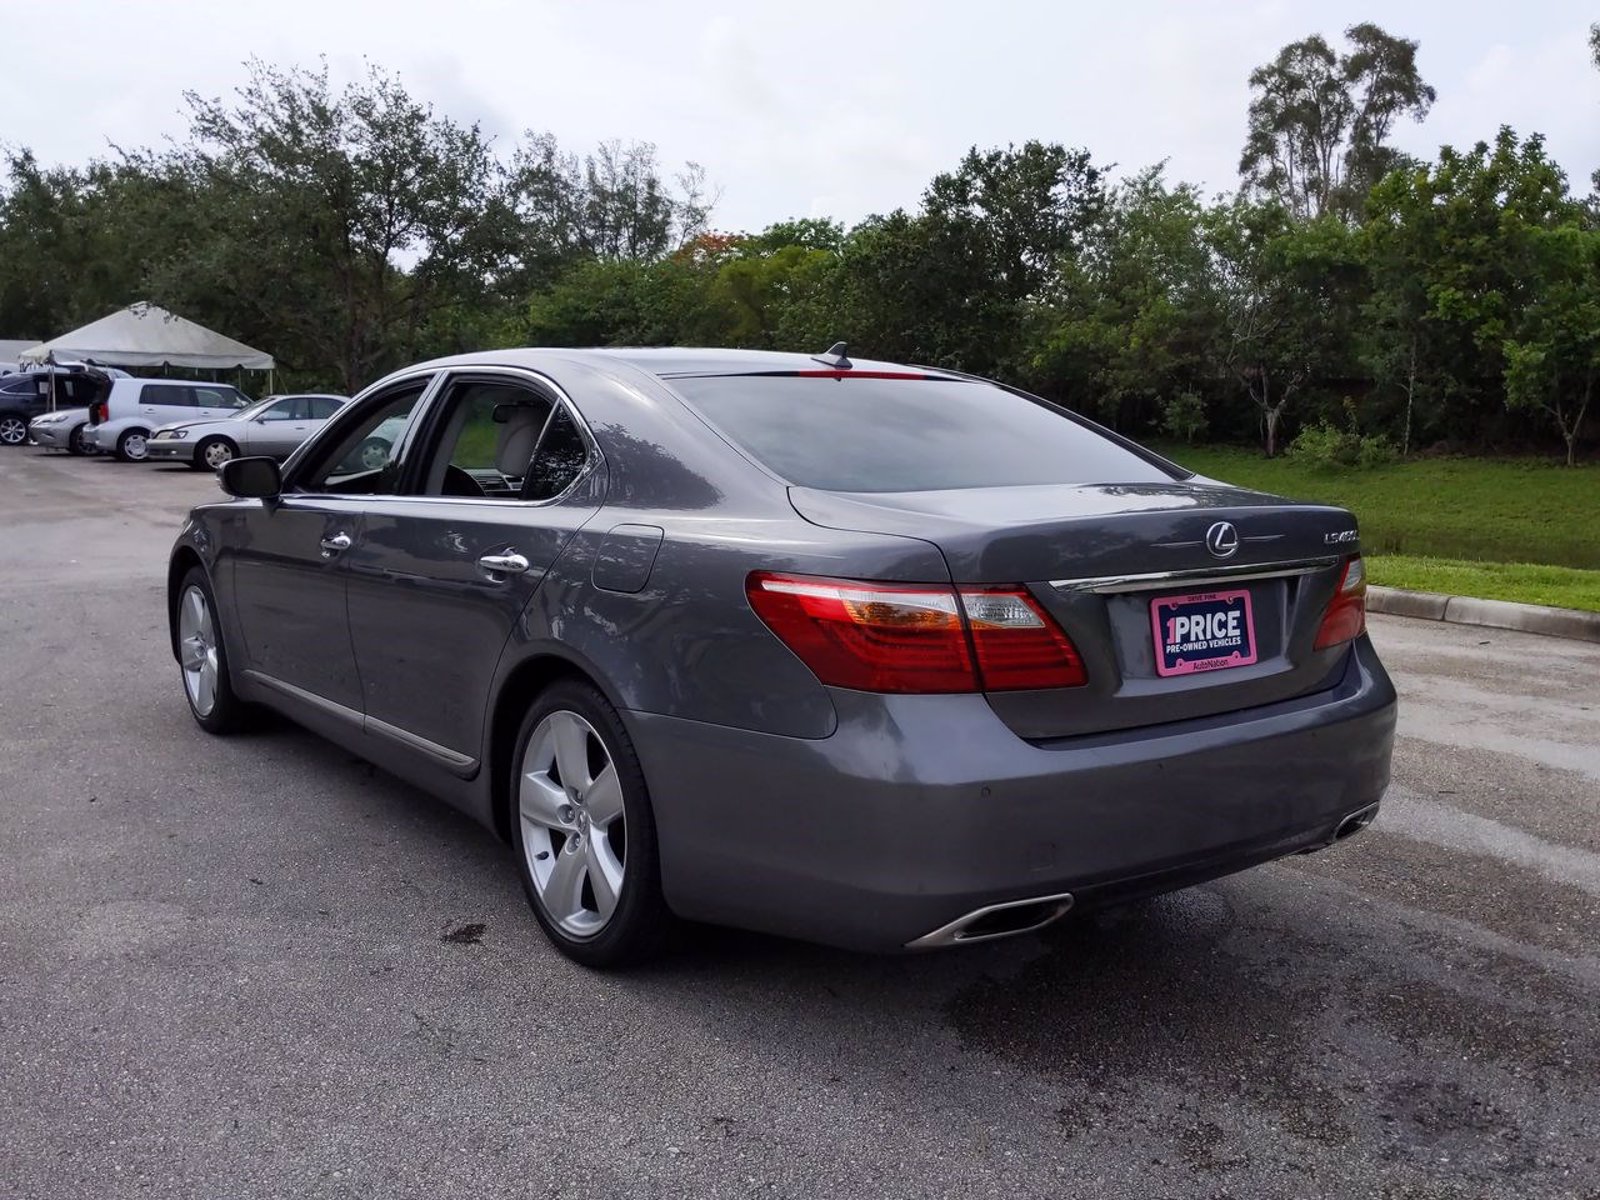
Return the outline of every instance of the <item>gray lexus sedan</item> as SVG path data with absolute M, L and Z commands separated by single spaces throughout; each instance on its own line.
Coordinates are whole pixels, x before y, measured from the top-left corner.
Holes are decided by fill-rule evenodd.
M 650 953 L 676 918 L 721 923 L 872 951 L 943 946 L 1020 934 L 1079 911 L 1191 884 L 1346 838 L 1372 820 L 1389 778 L 1396 695 L 1365 633 L 1363 565 L 1353 516 L 1203 479 L 1074 414 L 1012 389 L 954 372 L 849 359 L 842 344 L 819 356 L 711 350 L 512 350 L 437 360 L 393 374 L 360 394 L 286 462 L 237 457 L 219 471 L 226 499 L 194 509 L 169 560 L 171 644 L 194 719 L 218 735 L 243 725 L 264 704 L 459 807 L 508 841 L 536 918 L 558 948 L 587 965 L 617 965 Z

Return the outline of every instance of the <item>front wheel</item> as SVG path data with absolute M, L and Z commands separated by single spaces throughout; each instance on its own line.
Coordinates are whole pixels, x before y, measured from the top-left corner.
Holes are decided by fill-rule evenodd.
M 196 469 L 208 468 L 214 471 L 219 470 L 223 465 L 237 456 L 237 447 L 226 437 L 213 437 L 205 440 L 197 447 L 191 465 Z
M 182 579 L 174 617 L 176 641 L 185 694 L 192 716 L 205 731 L 219 735 L 234 732 L 246 725 L 248 709 L 233 691 L 213 593 L 202 569 L 194 566 Z
M 116 457 L 122 462 L 144 462 L 148 455 L 147 432 L 140 429 L 131 429 L 121 434 L 116 443 Z
M 24 418 L 11 414 L 0 415 L 0 444 L 7 446 L 22 446 L 28 439 L 28 427 L 27 422 Z
M 519 872 L 537 920 L 557 949 L 575 961 L 593 967 L 613 967 L 641 961 L 659 949 L 671 920 L 661 892 L 658 849 L 652 810 L 639 760 L 615 710 L 595 688 L 580 681 L 563 681 L 544 691 L 525 717 L 518 735 L 511 786 L 512 834 Z

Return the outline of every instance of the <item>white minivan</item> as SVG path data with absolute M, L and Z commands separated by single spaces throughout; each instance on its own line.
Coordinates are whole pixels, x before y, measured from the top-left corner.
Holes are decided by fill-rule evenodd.
M 153 430 L 172 423 L 224 418 L 252 404 L 251 399 L 231 385 L 137 378 L 115 379 L 107 397 L 89 407 L 89 425 L 80 439 L 88 449 L 115 454 L 122 462 L 144 461 L 148 453 L 147 442 Z

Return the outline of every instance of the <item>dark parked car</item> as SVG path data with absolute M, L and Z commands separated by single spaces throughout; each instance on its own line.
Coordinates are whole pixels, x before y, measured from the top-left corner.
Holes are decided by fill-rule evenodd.
M 55 410 L 82 410 L 107 394 L 113 377 L 124 376 L 124 372 L 86 366 L 75 366 L 54 369 L 30 369 L 0 377 L 0 446 L 19 446 L 28 442 L 30 422 L 51 410 L 52 380 L 55 394 Z M 77 435 L 84 422 L 78 421 L 66 433 L 59 448 L 83 454 Z
M 172 645 L 195 720 L 221 734 L 264 703 L 460 807 L 508 840 L 536 916 L 557 947 L 586 964 L 616 964 L 650 951 L 673 915 L 871 950 L 930 947 L 1020 933 L 1081 910 L 1175 888 L 1332 843 L 1370 822 L 1388 781 L 1396 695 L 1365 633 L 1363 569 L 1352 515 L 1204 480 L 1066 411 L 996 384 L 943 371 L 849 360 L 838 346 L 824 356 L 700 350 L 508 351 L 439 360 L 395 374 L 356 398 L 286 462 L 240 457 L 219 473 L 230 499 L 194 509 L 169 562 Z M 367 452 L 377 429 L 399 430 L 384 456 Z

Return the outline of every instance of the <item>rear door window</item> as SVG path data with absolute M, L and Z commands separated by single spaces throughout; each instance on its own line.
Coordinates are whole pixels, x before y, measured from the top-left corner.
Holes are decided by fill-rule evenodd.
M 544 501 L 555 498 L 572 486 L 583 473 L 590 459 L 589 447 L 572 416 L 564 406 L 558 406 L 545 427 L 522 485 L 521 497 L 526 500 Z
M 237 410 L 246 407 L 250 402 L 243 394 L 230 387 L 201 385 L 191 389 L 196 397 L 197 407 L 225 410 Z
M 186 385 L 159 383 L 149 383 L 142 386 L 139 402 L 143 405 L 176 408 L 189 408 L 196 407 L 194 389 Z
M 1057 410 L 981 381 L 934 379 L 890 379 L 744 375 L 671 379 L 667 381 L 724 435 L 780 477 L 798 486 L 845 492 L 896 492 L 1048 484 L 1169 482 L 1178 476 Z
M 263 412 L 259 419 L 265 421 L 289 421 L 305 419 L 306 401 L 304 397 L 289 397 L 275 403 Z

